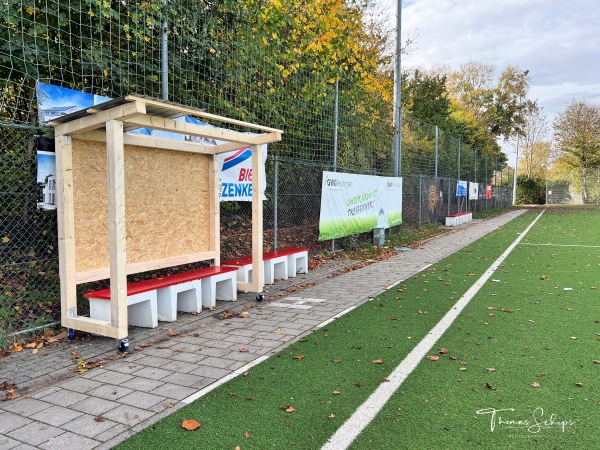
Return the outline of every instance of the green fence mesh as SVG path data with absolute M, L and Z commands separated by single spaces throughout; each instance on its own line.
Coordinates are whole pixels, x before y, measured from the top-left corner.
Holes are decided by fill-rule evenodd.
M 316 53 L 297 54 L 283 39 L 258 33 L 244 2 L 201 0 L 121 0 L 0 0 L 0 152 L 0 247 L 0 342 L 15 333 L 59 319 L 59 302 L 56 245 L 56 214 L 36 209 L 38 192 L 35 153 L 38 133 L 36 81 L 112 98 L 135 93 L 201 108 L 208 112 L 285 130 L 283 141 L 269 145 L 267 201 L 265 205 L 265 246 L 303 245 L 316 252 L 330 247 L 330 243 L 317 241 L 320 200 L 320 179 L 323 169 L 392 176 L 393 106 L 363 82 L 351 66 L 345 73 L 323 62 Z M 418 226 L 424 219 L 421 213 L 421 176 L 438 178 L 442 190 L 455 188 L 455 179 L 492 183 L 501 167 L 434 126 L 408 116 L 403 118 L 401 172 L 404 179 L 403 199 L 405 224 Z M 222 252 L 225 259 L 249 253 L 249 203 L 222 203 Z M 440 212 L 453 209 L 452 203 L 445 203 Z

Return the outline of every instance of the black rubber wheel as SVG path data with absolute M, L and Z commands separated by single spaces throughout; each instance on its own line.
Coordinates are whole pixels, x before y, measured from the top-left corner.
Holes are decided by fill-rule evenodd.
M 118 350 L 121 352 L 127 352 L 129 348 L 129 343 L 128 338 L 122 338 L 124 339 L 120 339 L 118 345 Z
M 257 293 L 256 297 L 256 301 L 261 302 L 264 300 L 264 296 L 263 293 Z
M 75 338 L 75 330 L 70 328 L 67 331 L 69 340 L 74 340 Z

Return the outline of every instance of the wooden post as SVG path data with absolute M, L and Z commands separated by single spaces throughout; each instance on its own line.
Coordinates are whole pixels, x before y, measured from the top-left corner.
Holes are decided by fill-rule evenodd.
M 58 234 L 59 268 L 61 299 L 61 317 L 64 326 L 68 326 L 69 318 L 77 317 L 77 308 L 75 272 L 75 242 L 74 235 L 75 231 L 74 220 L 72 151 L 72 140 L 70 135 L 60 135 L 55 138 L 56 148 L 57 196 L 57 218 Z
M 252 233 L 253 237 L 252 252 L 252 269 L 253 273 L 252 280 L 252 290 L 256 292 L 263 292 L 264 284 L 263 247 L 263 205 L 262 194 L 263 176 L 261 168 L 263 158 L 264 144 L 258 144 L 253 148 L 252 157 Z
M 126 253 L 125 185 L 124 166 L 123 121 L 109 120 L 106 124 L 108 183 L 108 201 L 110 268 L 111 312 L 111 326 L 117 328 L 119 339 L 127 337 L 128 333 L 127 300 Z
M 209 173 L 209 208 L 209 225 L 210 231 L 209 242 L 209 250 L 215 252 L 214 261 L 215 266 L 220 266 L 220 183 L 218 162 L 215 156 L 211 156 L 208 169 Z

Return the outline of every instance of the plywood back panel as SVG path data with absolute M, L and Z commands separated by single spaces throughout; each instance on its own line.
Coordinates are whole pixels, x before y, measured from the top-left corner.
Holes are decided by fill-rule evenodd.
M 178 152 L 125 145 L 125 176 L 127 264 L 159 260 L 171 257 L 209 251 L 210 235 L 209 214 L 210 210 L 209 171 L 210 156 L 185 152 Z M 103 143 L 73 139 L 73 173 L 75 232 L 75 246 L 76 272 L 104 269 L 109 266 L 108 205 L 106 145 Z

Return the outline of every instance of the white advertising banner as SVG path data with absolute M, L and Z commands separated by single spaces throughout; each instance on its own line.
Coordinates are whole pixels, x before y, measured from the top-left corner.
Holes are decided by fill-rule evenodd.
M 470 182 L 469 183 L 469 200 L 478 200 L 479 196 L 479 187 L 478 183 Z
M 323 172 L 319 233 L 319 240 L 327 240 L 369 231 L 375 228 L 388 228 L 402 223 L 402 178 L 386 177 L 350 174 L 337 172 Z
M 243 149 L 215 155 L 221 169 L 220 174 L 220 181 L 221 185 L 220 198 L 221 201 L 252 201 L 252 147 L 248 147 Z M 266 186 L 265 166 L 267 157 L 267 148 L 266 144 L 263 148 L 261 170 L 263 171 L 261 191 L 263 200 L 266 198 L 264 194 Z

